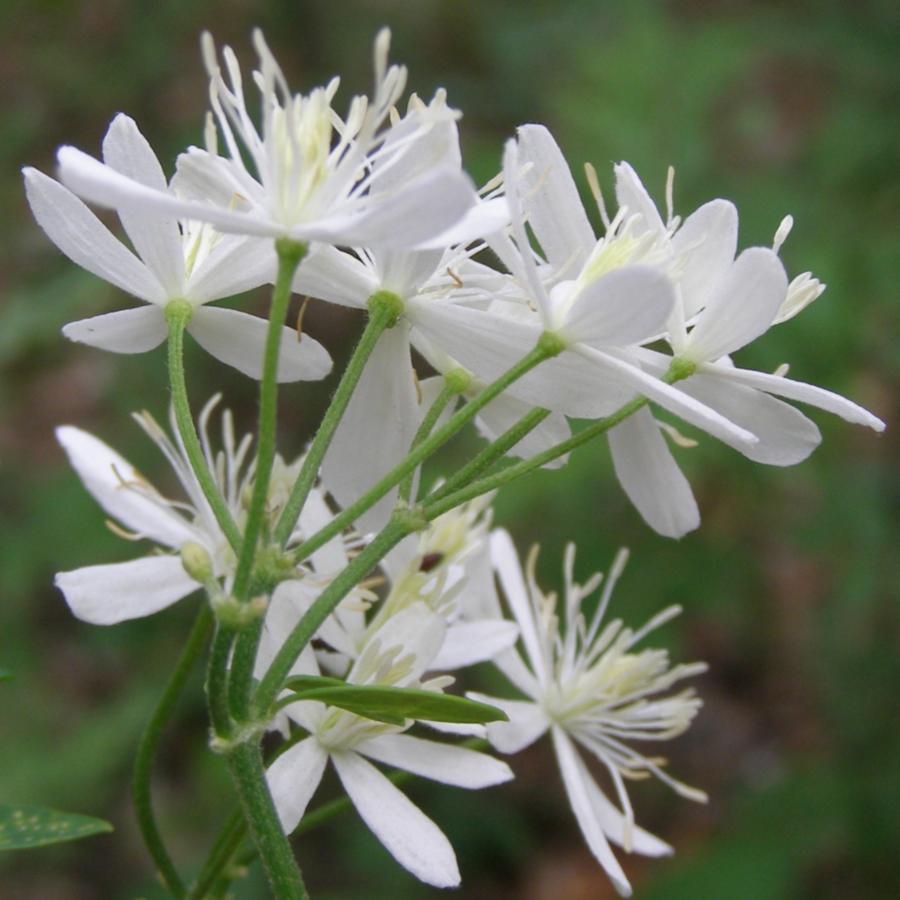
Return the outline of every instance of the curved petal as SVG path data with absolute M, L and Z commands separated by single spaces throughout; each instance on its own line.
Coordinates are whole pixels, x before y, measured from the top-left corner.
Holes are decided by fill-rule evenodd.
M 151 556 L 123 563 L 85 567 L 74 571 L 57 573 L 54 584 L 63 592 L 67 603 L 75 616 L 91 624 L 110 625 L 123 621 L 150 615 L 169 606 L 201 586 L 185 573 L 180 556 Z
M 454 852 L 448 840 L 436 825 L 428 818 L 378 770 L 354 752 L 333 753 L 332 759 L 339 777 L 351 801 L 366 824 L 400 864 L 423 882 L 438 887 L 453 887 L 459 884 L 460 878 Z
M 163 303 L 166 299 L 166 292 L 151 271 L 108 230 L 78 197 L 61 184 L 33 168 L 23 169 L 27 199 L 37 222 L 57 247 L 71 260 L 86 270 L 132 295 L 152 303 Z
M 687 218 L 672 238 L 671 245 L 675 257 L 681 259 L 680 286 L 685 318 L 690 319 L 705 307 L 718 283 L 726 274 L 734 259 L 737 244 L 738 216 L 735 206 L 726 200 L 717 199 L 703 205 Z
M 772 323 L 786 295 L 788 282 L 782 263 L 774 252 L 766 248 L 749 248 L 738 257 L 718 284 L 707 306 L 689 335 L 687 345 L 687 356 L 698 362 L 714 361 L 739 349 L 766 331 Z
M 134 467 L 102 441 L 86 432 L 72 426 L 61 426 L 56 429 L 56 436 L 86 488 L 103 509 L 127 528 L 166 546 L 177 548 L 189 541 L 198 541 L 198 535 L 188 522 L 157 498 L 156 492 Z
M 264 284 L 273 283 L 277 267 L 277 258 L 272 240 L 235 235 L 223 235 L 212 250 L 191 273 L 183 295 L 195 305 L 203 304 L 226 297 L 238 295 Z
M 238 311 L 219 307 L 202 306 L 195 309 L 188 327 L 190 333 L 204 349 L 221 361 L 258 380 L 262 377 L 263 360 L 268 323 L 265 319 Z M 278 368 L 278 381 L 319 380 L 329 373 L 332 365 L 330 357 L 322 345 L 306 333 L 298 340 L 297 332 L 290 328 L 283 327 Z
M 646 408 L 638 411 L 610 430 L 608 437 L 616 476 L 629 499 L 647 523 L 658 533 L 666 537 L 679 538 L 698 527 L 700 523 L 699 511 L 688 482 L 675 461 L 650 411 Z
M 369 297 L 378 290 L 379 286 L 374 273 L 358 259 L 349 253 L 326 244 L 315 245 L 311 253 L 302 261 L 292 286 L 294 292 L 340 305 L 355 308 L 365 308 Z
M 68 339 L 112 352 L 132 354 L 146 352 L 158 346 L 166 339 L 167 327 L 162 309 L 154 304 L 101 315 L 69 323 L 63 327 L 62 332 Z
M 732 446 L 751 460 L 768 465 L 783 466 L 794 465 L 806 459 L 821 442 L 821 435 L 816 425 L 795 408 L 759 390 L 742 385 L 727 378 L 728 367 L 709 366 L 704 374 L 695 375 L 680 384 L 680 389 L 721 413 L 732 421 L 757 435 L 759 443 L 748 446 L 738 442 Z M 723 370 L 723 377 L 717 377 L 719 368 Z
M 529 746 L 541 737 L 550 728 L 550 723 L 538 704 L 533 702 L 512 700 L 494 697 L 476 692 L 467 692 L 466 696 L 474 700 L 498 707 L 508 715 L 510 721 L 489 723 L 487 727 L 489 742 L 499 751 L 507 755 L 517 753 Z
M 501 620 L 484 619 L 476 622 L 454 622 L 449 625 L 441 650 L 431 663 L 431 668 L 438 670 L 452 670 L 491 660 L 497 655 L 515 644 L 518 636 L 518 628 L 514 623 Z
M 506 198 L 499 197 L 489 200 L 477 200 L 455 224 L 433 236 L 414 245 L 416 250 L 442 250 L 448 247 L 468 244 L 479 238 L 486 238 L 502 230 L 509 224 L 510 218 L 509 207 Z
M 119 213 L 119 218 L 138 254 L 164 286 L 169 297 L 180 297 L 184 291 L 185 261 L 179 224 L 174 216 L 160 216 L 148 217 L 138 211 L 123 209 Z M 167 188 L 167 181 L 156 155 L 132 118 L 120 113 L 113 120 L 104 138 L 102 148 L 105 163 L 125 176 L 141 183 L 152 189 L 165 192 Z
M 409 345 L 407 324 L 403 321 L 383 333 L 371 354 L 334 437 L 323 467 L 323 480 L 340 504 L 345 507 L 357 500 L 407 454 L 418 425 L 419 417 Z M 386 523 L 398 494 L 395 488 L 358 520 L 362 531 L 376 530 Z
M 665 274 L 650 267 L 635 265 L 612 271 L 586 287 L 580 293 L 568 314 L 560 333 L 571 341 L 610 346 L 624 346 L 640 343 L 660 333 L 675 303 L 675 293 L 671 282 Z
M 517 129 L 521 162 L 531 163 L 531 169 L 522 175 L 524 204 L 528 220 L 547 259 L 557 270 L 567 270 L 572 278 L 579 272 L 597 241 L 583 206 L 568 165 L 559 147 L 547 128 L 536 124 L 527 124 Z
M 631 887 L 620 865 L 611 851 L 600 819 L 591 800 L 589 789 L 585 782 L 585 772 L 577 763 L 577 753 L 568 736 L 559 727 L 553 727 L 552 732 L 554 747 L 566 791 L 575 816 L 587 844 L 593 854 L 612 881 L 618 893 L 625 898 L 631 896 Z
M 506 764 L 486 754 L 462 747 L 401 734 L 390 734 L 379 736 L 356 745 L 356 752 L 382 763 L 438 782 L 467 789 L 479 789 L 506 782 L 513 778 L 513 773 Z
M 266 779 L 282 828 L 289 835 L 298 825 L 323 776 L 328 756 L 315 737 L 310 736 L 283 752 L 266 770 Z
M 665 234 L 665 226 L 654 202 L 650 197 L 639 177 L 631 165 L 624 161 L 613 166 L 616 178 L 615 190 L 618 206 L 627 209 L 628 216 L 640 215 L 642 227 L 635 230 L 638 234 L 643 232 L 650 231 L 660 235 Z

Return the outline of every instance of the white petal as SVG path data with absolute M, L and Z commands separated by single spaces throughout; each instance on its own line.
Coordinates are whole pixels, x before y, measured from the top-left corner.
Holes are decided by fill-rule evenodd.
M 731 380 L 793 400 L 808 404 L 834 414 L 851 423 L 863 425 L 879 432 L 885 430 L 885 423 L 862 407 L 835 393 L 822 388 L 783 377 L 765 373 L 729 367 L 724 374 Z
M 509 224 L 510 214 L 506 198 L 500 197 L 484 201 L 478 200 L 455 224 L 433 236 L 415 245 L 418 250 L 437 249 L 442 250 L 451 246 L 468 244 L 478 238 L 485 238 L 502 230 Z
M 103 509 L 127 528 L 166 546 L 177 548 L 189 541 L 198 541 L 198 534 L 184 519 L 161 501 L 156 499 L 156 492 L 133 466 L 103 442 L 86 432 L 72 426 L 62 426 L 56 429 L 56 436 L 86 488 Z
M 162 308 L 152 304 L 84 319 L 65 325 L 62 330 L 64 336 L 71 340 L 109 351 L 120 353 L 142 353 L 157 347 L 166 339 L 167 328 Z
M 416 294 L 422 286 L 435 272 L 444 255 L 445 249 L 413 250 L 382 247 L 369 250 L 376 270 L 379 274 L 379 287 L 405 298 Z
M 62 591 L 69 606 L 76 617 L 91 624 L 110 625 L 123 621 L 150 615 L 169 606 L 200 587 L 185 572 L 179 556 L 151 556 L 123 563 L 85 567 L 74 571 L 57 573 L 54 584 Z
M 282 828 L 286 834 L 290 834 L 302 819 L 307 807 L 323 776 L 328 756 L 315 737 L 307 737 L 281 754 L 267 769 L 266 779 Z
M 443 646 L 433 661 L 431 667 L 436 670 L 452 670 L 491 660 L 498 654 L 512 646 L 518 638 L 518 627 L 513 623 L 500 620 L 482 620 L 477 622 L 455 622 L 448 627 Z
M 164 286 L 169 297 L 178 297 L 184 289 L 185 261 L 180 230 L 175 216 L 147 216 L 137 211 L 123 209 L 119 213 L 120 219 L 138 254 Z M 166 192 L 167 181 L 156 155 L 132 119 L 120 113 L 113 120 L 103 140 L 103 156 L 105 163 L 123 175 L 156 190 Z
M 782 263 L 774 252 L 766 248 L 750 248 L 742 253 L 719 282 L 708 304 L 688 337 L 688 354 L 694 361 L 712 361 L 731 353 L 749 343 L 768 329 L 786 296 L 787 279 Z
M 436 825 L 428 818 L 373 766 L 353 752 L 334 753 L 332 758 L 342 784 L 361 817 L 385 847 L 401 865 L 422 881 L 437 887 L 453 887 L 459 884 L 460 878 L 454 852 L 448 840 Z
M 725 200 L 717 199 L 703 205 L 687 218 L 672 238 L 671 246 L 676 259 L 681 258 L 681 268 L 679 278 L 686 319 L 690 319 L 706 306 L 714 289 L 727 272 L 734 259 L 737 243 L 738 218 L 737 211 L 733 204 Z
M 704 373 L 693 376 L 680 384 L 680 388 L 703 403 L 720 412 L 730 420 L 754 433 L 759 439 L 759 443 L 749 446 L 739 443 L 734 447 L 750 459 L 767 465 L 788 466 L 796 464 L 807 458 L 821 441 L 821 434 L 814 423 L 793 407 L 759 390 L 742 385 L 728 378 L 729 367 L 709 365 Z M 717 377 L 720 369 L 724 377 Z
M 234 310 L 218 307 L 201 306 L 195 309 L 187 330 L 201 346 L 218 359 L 256 380 L 261 379 L 268 322 L 264 319 Z M 295 330 L 284 326 L 282 333 L 278 370 L 278 381 L 318 380 L 325 377 L 331 370 L 331 359 L 322 345 L 306 333 L 299 339 Z
M 555 268 L 567 270 L 572 278 L 579 272 L 596 241 L 595 237 L 567 163 L 550 132 L 543 125 L 527 124 L 517 130 L 521 163 L 529 162 L 533 167 L 521 176 L 525 209 L 528 220 L 548 260 Z
M 509 781 L 514 775 L 506 764 L 486 754 L 462 747 L 414 737 L 405 734 L 381 735 L 354 747 L 357 752 L 384 764 L 439 782 L 467 789 L 479 789 Z
M 185 290 L 185 296 L 194 306 L 237 295 L 274 281 L 277 265 L 277 259 L 274 249 L 274 244 L 271 240 L 237 235 L 224 235 L 213 249 L 192 272 Z
M 582 290 L 566 318 L 561 334 L 572 341 L 609 346 L 624 346 L 640 343 L 657 334 L 662 330 L 675 302 L 674 289 L 668 277 L 661 272 L 645 266 L 629 266 L 608 273 Z
M 611 430 L 608 435 L 615 471 L 622 488 L 646 522 L 658 533 L 667 537 L 678 538 L 699 527 L 700 515 L 689 484 L 674 459 L 650 411 L 646 408 L 638 411 Z
M 512 700 L 481 694 L 477 692 L 467 692 L 467 697 L 499 708 L 507 714 L 509 721 L 489 723 L 487 727 L 489 741 L 496 749 L 505 754 L 513 754 L 521 751 L 539 739 L 550 728 L 550 723 L 538 704 L 533 702 Z
M 504 392 L 481 410 L 476 418 L 476 425 L 481 435 L 490 441 L 494 441 L 514 425 L 534 407 Z M 512 456 L 528 458 L 562 442 L 570 436 L 571 430 L 565 417 L 557 413 L 553 413 L 508 451 Z M 546 465 L 545 468 L 559 468 L 567 462 L 567 457 L 562 457 Z
M 576 751 L 568 737 L 561 729 L 555 726 L 552 730 L 554 747 L 567 794 L 574 813 L 588 846 L 611 880 L 620 895 L 626 897 L 631 896 L 631 887 L 621 867 L 610 849 L 601 821 L 591 801 L 591 795 L 584 779 L 584 770 L 578 766 Z
M 654 203 L 634 169 L 629 163 L 624 161 L 614 166 L 616 179 L 615 192 L 619 208 L 627 208 L 628 216 L 641 215 L 641 227 L 635 230 L 636 235 L 649 230 L 661 236 L 665 231 L 665 226 Z
M 355 501 L 406 456 L 418 425 L 419 415 L 410 355 L 407 324 L 402 321 L 381 335 L 367 363 L 334 437 L 323 467 L 323 479 L 338 502 L 345 507 Z M 396 488 L 358 520 L 362 531 L 377 530 L 388 520 L 397 496 Z
M 148 268 L 116 238 L 109 231 L 81 200 L 64 186 L 33 168 L 25 168 L 23 172 L 28 201 L 37 222 L 61 251 L 76 264 L 104 280 L 135 296 L 152 303 L 163 303 L 166 298 L 166 291 Z
M 369 297 L 380 288 L 373 272 L 358 259 L 350 254 L 326 244 L 315 245 L 311 253 L 302 261 L 292 287 L 294 292 L 352 308 L 365 308 Z

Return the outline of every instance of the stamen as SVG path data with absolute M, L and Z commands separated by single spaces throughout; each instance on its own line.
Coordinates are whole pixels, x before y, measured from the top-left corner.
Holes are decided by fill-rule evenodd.
M 794 222 L 792 215 L 786 215 L 782 220 L 776 231 L 774 236 L 772 248 L 775 253 L 779 252 L 784 242 L 791 232 Z
M 596 203 L 603 223 L 608 232 L 611 225 L 604 199 L 595 167 L 589 162 L 584 163 L 584 170 L 589 187 Z

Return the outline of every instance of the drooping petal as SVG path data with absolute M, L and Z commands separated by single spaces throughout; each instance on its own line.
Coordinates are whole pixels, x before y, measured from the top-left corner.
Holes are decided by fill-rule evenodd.
M 477 692 L 467 692 L 467 696 L 474 700 L 498 707 L 507 714 L 509 721 L 489 723 L 487 727 L 489 741 L 500 752 L 506 754 L 514 754 L 528 747 L 542 736 L 550 728 L 550 723 L 538 704 L 532 702 L 512 700 L 481 694 Z
M 715 288 L 728 271 L 734 259 L 737 244 L 738 216 L 735 206 L 726 200 L 717 199 L 703 205 L 687 218 L 672 238 L 671 245 L 674 256 L 681 261 L 679 280 L 684 308 L 684 318 L 689 320 L 707 305 Z
M 262 377 L 265 343 L 268 324 L 265 319 L 235 310 L 218 307 L 202 306 L 195 309 L 187 329 L 200 345 L 219 360 L 258 380 Z M 285 326 L 282 331 L 278 370 L 278 381 L 318 380 L 325 377 L 331 370 L 331 359 L 324 347 L 312 337 L 305 334 L 298 340 L 297 332 Z
M 122 209 L 118 216 L 138 254 L 163 285 L 169 297 L 181 297 L 184 288 L 185 262 L 180 230 L 175 216 L 148 216 L 133 210 Z M 113 120 L 104 138 L 102 149 L 105 163 L 121 174 L 155 190 L 165 192 L 167 188 L 167 181 L 156 155 L 132 118 L 120 113 Z
M 104 510 L 128 529 L 169 547 L 177 548 L 189 541 L 198 541 L 198 535 L 188 522 L 161 501 L 155 491 L 132 465 L 99 439 L 73 426 L 62 426 L 56 429 L 56 436 L 86 488 Z
M 486 754 L 462 747 L 419 738 L 404 734 L 391 734 L 379 736 L 356 745 L 355 751 L 384 764 L 442 783 L 468 789 L 480 789 L 511 780 L 514 775 L 506 764 Z
M 437 887 L 453 887 L 459 884 L 460 878 L 454 852 L 448 840 L 436 825 L 427 817 L 379 771 L 355 752 L 333 753 L 332 759 L 339 777 L 349 797 L 363 820 L 394 858 L 405 868 L 422 881 Z
M 342 506 L 346 507 L 355 501 L 407 455 L 418 424 L 419 416 L 409 346 L 408 325 L 402 321 L 383 333 L 371 355 L 336 432 L 323 468 L 323 477 L 330 491 Z M 363 531 L 376 530 L 386 522 L 394 505 L 397 493 L 395 489 L 362 516 L 358 525 Z
M 323 776 L 328 756 L 315 737 L 310 736 L 291 747 L 280 755 L 267 769 L 266 779 L 282 828 L 289 835 L 298 825 Z
M 760 439 L 755 445 L 735 444 L 735 448 L 750 459 L 767 465 L 786 466 L 795 465 L 808 457 L 821 441 L 821 435 L 816 425 L 795 408 L 759 390 L 742 385 L 728 378 L 729 367 L 709 365 L 703 374 L 698 374 L 681 383 L 680 388 L 708 406 L 720 412 L 730 420 L 752 432 Z M 724 377 L 717 377 L 720 370 Z
M 37 222 L 61 251 L 71 260 L 86 270 L 132 295 L 152 303 L 163 303 L 166 299 L 166 293 L 159 281 L 140 260 L 117 239 L 109 231 L 78 197 L 61 184 L 33 168 L 25 168 L 23 172 L 28 201 Z
M 757 247 L 746 250 L 739 256 L 719 282 L 702 314 L 688 337 L 687 356 L 698 362 L 714 361 L 744 346 L 766 331 L 772 323 L 786 295 L 787 279 L 782 263 L 772 250 Z
M 86 567 L 56 574 L 55 584 L 63 593 L 67 603 L 75 616 L 91 624 L 109 625 L 150 615 L 167 607 L 200 587 L 185 571 L 179 556 L 151 556 L 127 562 Z
M 373 272 L 353 255 L 326 244 L 318 244 L 302 262 L 293 283 L 292 288 L 294 292 L 333 303 L 354 308 L 365 308 L 368 298 L 380 288 Z
M 518 628 L 513 622 L 486 619 L 475 622 L 454 622 L 448 627 L 443 646 L 431 665 L 434 670 L 453 670 L 493 659 L 498 654 L 512 646 L 518 637 Z
M 184 295 L 192 304 L 197 305 L 240 294 L 273 281 L 277 266 L 277 259 L 272 240 L 234 235 L 225 235 L 191 273 Z
M 833 392 L 813 385 L 776 375 L 730 367 L 722 374 L 729 379 L 745 385 L 769 392 L 785 398 L 814 406 L 836 415 L 851 423 L 863 425 L 879 432 L 885 430 L 885 423 L 864 408 Z
M 624 161 L 614 166 L 616 180 L 615 191 L 618 204 L 620 208 L 627 208 L 628 216 L 641 215 L 641 223 L 634 233 L 638 234 L 649 231 L 662 236 L 665 231 L 665 226 L 654 202 L 650 197 L 639 177 L 631 165 Z
M 531 163 L 531 168 L 522 175 L 524 205 L 528 220 L 547 259 L 556 269 L 569 271 L 571 278 L 580 271 L 595 243 L 595 237 L 567 163 L 551 133 L 543 125 L 527 124 L 517 130 L 521 163 Z
M 673 457 L 651 412 L 645 408 L 633 414 L 611 430 L 608 435 L 615 472 L 624 491 L 646 522 L 658 533 L 666 537 L 679 538 L 698 527 L 700 523 L 700 515 L 689 484 Z
M 625 898 L 631 895 L 631 887 L 621 867 L 612 852 L 603 829 L 603 825 L 591 800 L 589 789 L 584 780 L 584 770 L 578 766 L 576 759 L 577 753 L 568 736 L 558 727 L 552 727 L 552 734 L 554 747 L 567 794 L 577 821 L 588 846 L 611 880 L 618 893 Z
M 570 310 L 560 333 L 570 340 L 606 346 L 626 346 L 647 340 L 661 331 L 675 302 L 675 293 L 671 282 L 665 274 L 649 267 L 636 265 L 615 270 L 603 276 L 583 289 Z
M 101 315 L 69 323 L 63 327 L 62 332 L 68 339 L 112 352 L 132 354 L 146 352 L 158 346 L 166 339 L 167 329 L 164 315 L 160 307 L 153 304 Z

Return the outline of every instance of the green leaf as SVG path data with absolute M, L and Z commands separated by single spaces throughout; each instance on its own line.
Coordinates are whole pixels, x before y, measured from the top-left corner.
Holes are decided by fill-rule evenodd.
M 296 693 L 288 702 L 314 700 L 338 707 L 361 716 L 390 724 L 402 724 L 407 718 L 442 722 L 483 724 L 507 719 L 506 714 L 498 708 L 461 697 L 420 689 L 349 684 L 333 678 L 310 676 L 297 676 L 287 680 L 286 687 Z
M 53 844 L 78 839 L 113 830 L 113 826 L 104 820 L 79 814 L 65 813 L 39 806 L 0 804 L 0 850 L 14 850 Z

